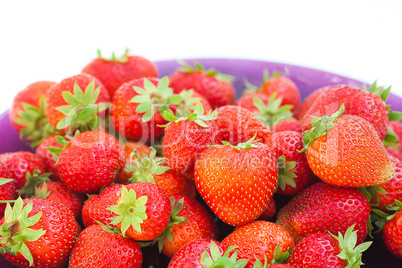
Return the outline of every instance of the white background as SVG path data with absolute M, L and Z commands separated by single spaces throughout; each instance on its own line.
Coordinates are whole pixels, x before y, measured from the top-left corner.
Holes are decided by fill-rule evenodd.
M 377 1 L 323 1 L 218 1 L 77 1 L 0 1 L 0 113 L 9 108 L 15 94 L 29 84 L 39 80 L 50 80 L 57 81 L 80 72 L 83 66 L 96 56 L 96 49 L 100 48 L 108 56 L 113 50 L 120 54 L 127 47 L 135 54 L 154 60 L 194 57 L 222 57 L 260 59 L 288 63 L 326 70 L 361 80 L 368 83 L 378 79 L 379 83 L 386 86 L 392 85 L 394 93 L 402 96 L 402 0 Z

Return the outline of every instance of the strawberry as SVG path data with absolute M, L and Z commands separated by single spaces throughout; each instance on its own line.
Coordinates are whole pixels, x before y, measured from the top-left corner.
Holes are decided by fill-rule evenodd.
M 388 156 L 392 157 L 397 158 L 397 159 L 402 161 L 402 153 L 399 152 L 396 148 L 387 146 L 386 145 L 385 149 L 388 155 Z
M 267 206 L 265 208 L 261 214 L 260 215 L 258 219 L 263 220 L 269 220 L 273 218 L 276 214 L 276 206 L 274 198 L 271 198 L 268 202 Z
M 77 135 L 69 141 L 60 137 L 58 141 L 64 145 L 65 149 L 55 148 L 50 148 L 53 153 L 59 153 L 59 174 L 61 179 L 69 188 L 78 193 L 89 194 L 98 193 L 101 188 L 113 182 L 117 177 L 119 173 L 124 166 L 125 161 L 123 149 L 117 140 L 110 134 L 100 131 L 88 131 Z
M 292 131 L 298 132 L 300 133 L 304 132 L 302 130 L 303 123 L 300 120 L 296 119 L 286 119 L 284 120 L 279 122 L 270 130 L 273 132 Z
M 255 106 L 253 99 L 256 98 L 260 99 L 264 105 L 268 105 L 269 100 L 269 96 L 265 95 L 267 94 L 257 93 L 249 93 L 251 94 L 246 94 L 244 95 L 235 102 L 234 105 L 239 106 L 250 111 L 250 112 L 254 114 L 259 113 L 259 109 Z
M 169 79 L 165 77 L 160 80 L 156 78 L 143 78 L 129 81 L 120 86 L 115 93 L 112 101 L 113 107 L 111 110 L 111 121 L 116 131 L 120 134 L 125 136 L 129 140 L 148 142 L 159 137 L 163 134 L 163 129 L 158 125 L 162 125 L 167 122 L 162 116 L 164 110 L 168 109 L 170 105 L 176 105 L 182 101 L 181 96 L 173 94 L 173 90 L 168 87 L 169 83 Z
M 47 172 L 51 173 L 50 178 L 55 181 L 60 181 L 60 177 L 58 171 L 58 164 L 56 160 L 53 156 L 53 153 L 48 150 L 47 148 L 49 147 L 62 148 L 62 145 L 56 140 L 56 136 L 52 135 L 44 139 L 36 149 L 35 153 L 42 161 L 44 165 L 44 170 Z
M 283 132 L 278 132 L 272 135 L 272 148 L 275 153 L 278 164 L 279 175 L 278 178 L 278 186 L 276 192 L 280 194 L 290 195 L 294 195 L 304 189 L 312 180 L 314 176 L 308 164 L 305 152 L 300 153 L 299 151 L 304 147 L 301 133 L 290 131 L 285 131 Z
M 157 240 L 159 249 L 167 256 L 171 258 L 183 247 L 195 240 L 202 239 L 212 239 L 216 240 L 218 235 L 218 228 L 212 217 L 204 207 L 196 200 L 187 196 L 181 195 L 176 195 L 170 198 L 172 206 L 172 211 L 170 220 L 168 225 L 162 234 Z
M 345 235 L 347 228 L 354 224 L 357 231 L 358 245 L 365 239 L 367 232 L 367 223 L 370 213 L 370 205 L 366 198 L 358 189 L 354 188 L 338 187 L 322 182 L 311 185 L 292 199 L 278 212 L 276 223 L 284 227 L 291 235 L 297 244 L 305 235 L 313 233 L 330 231 L 328 232 L 335 233 L 340 232 Z
M 237 106 L 229 105 L 218 108 L 216 111 L 218 113 L 217 117 L 215 121 L 219 128 L 219 132 L 221 133 L 223 141 L 227 141 L 232 144 L 236 145 L 247 141 L 256 135 L 256 139 L 264 143 L 271 140 L 271 134 L 269 129 L 250 112 L 247 110 Z
M 325 116 L 318 118 L 313 118 L 312 125 L 312 129 L 304 132 L 303 140 L 305 145 L 308 163 L 313 172 L 322 180 L 328 183 L 335 185 L 349 187 L 361 187 L 372 186 L 384 183 L 392 179 L 394 173 L 393 166 L 375 129 L 369 122 L 357 116 L 351 115 L 342 115 L 344 108 L 343 104 L 338 111 L 329 117 Z
M 115 193 L 114 205 L 108 208 L 108 210 L 112 211 L 116 216 L 112 222 L 112 224 L 117 224 L 123 235 L 135 240 L 144 241 L 152 240 L 158 237 L 163 231 L 167 225 L 170 217 L 171 209 L 171 204 L 168 197 L 166 195 L 157 185 L 145 182 L 138 183 L 133 183 L 126 186 L 122 186 L 121 190 Z
M 17 193 L 15 189 L 15 185 L 13 181 L 13 176 L 12 174 L 4 164 L 0 163 L 0 200 L 12 200 L 16 198 L 17 198 Z M 0 216 L 3 217 L 6 206 L 6 204 L 0 204 Z
M 70 210 L 62 204 L 50 200 L 31 198 L 23 200 L 19 197 L 12 208 L 8 203 L 5 214 L 0 223 L 0 243 L 2 247 L 0 251 L 5 257 L 9 261 L 21 267 L 63 267 L 67 264 L 69 256 L 75 241 L 81 229 Z
M 222 240 L 222 244 L 225 248 L 229 248 L 231 246 L 236 246 L 238 251 L 238 258 L 247 259 L 249 260 L 247 267 L 251 267 L 257 259 L 261 262 L 270 263 L 274 258 L 274 251 L 279 249 L 281 255 L 282 254 L 289 250 L 294 244 L 293 240 L 289 233 L 283 228 L 277 224 L 265 221 L 254 221 L 237 228 L 230 234 Z
M 353 226 L 351 226 L 343 236 L 340 232 L 337 237 L 336 235 L 325 233 L 315 233 L 305 236 L 293 249 L 288 260 L 288 264 L 289 264 L 296 268 L 302 268 L 306 267 L 317 268 L 325 268 L 332 267 L 336 268 L 359 267 L 364 263 L 361 262 L 362 254 L 373 242 L 367 242 L 356 246 L 357 232 L 353 230 Z
M 398 139 L 397 146 L 398 150 L 402 155 L 402 125 L 400 121 L 391 121 L 393 122 L 389 122 L 389 126 L 396 135 Z
M 13 128 L 19 133 L 21 138 L 31 142 L 31 147 L 35 147 L 38 146 L 42 139 L 56 132 L 56 129 L 51 125 L 46 117 L 45 112 L 46 106 L 45 95 L 48 89 L 56 83 L 47 81 L 39 81 L 29 85 L 23 90 L 18 93 L 14 99 L 9 115 Z
M 129 267 L 138 268 L 142 267 L 143 257 L 140 247 L 134 241 L 124 237 L 120 234 L 115 232 L 114 230 L 102 225 L 91 225 L 80 234 L 75 244 L 70 257 L 69 267 L 72 268 L 85 266 L 88 267 Z
M 205 97 L 213 108 L 222 106 L 232 104 L 235 98 L 235 91 L 231 82 L 233 78 L 230 76 L 222 74 L 213 69 L 205 70 L 201 64 L 196 62 L 194 67 L 191 66 L 184 62 L 179 62 L 181 67 L 169 77 L 170 79 L 170 85 L 174 90 L 175 93 L 179 93 L 183 90 L 193 89 Z
M 192 174 L 195 161 L 198 155 L 210 145 L 221 143 L 222 138 L 218 130 L 217 124 L 212 120 L 216 118 L 216 113 L 208 115 L 204 115 L 204 111 L 202 106 L 198 104 L 193 114 L 192 114 L 187 117 L 178 118 L 167 112 L 164 115 L 166 119 L 173 121 L 166 126 L 165 133 L 162 144 L 163 149 L 163 153 L 169 166 L 175 171 L 182 173 Z
M 200 240 L 195 240 L 184 246 L 181 250 L 176 253 L 170 262 L 168 268 L 191 267 L 197 268 L 210 267 L 231 267 L 242 268 L 247 264 L 248 260 L 243 259 L 241 260 L 237 260 L 237 253 L 233 252 L 234 246 L 225 251 L 222 245 L 218 242 L 212 240 L 204 239 L 198 239 Z
M 46 95 L 46 115 L 51 125 L 63 132 L 68 133 L 68 132 L 73 133 L 78 129 L 82 131 L 86 131 L 90 129 L 98 129 L 99 121 L 99 115 L 104 116 L 110 100 L 109 94 L 101 82 L 94 77 L 88 74 L 80 74 L 62 80 L 61 82 L 50 87 Z
M 128 55 L 129 51 L 127 48 L 125 52 L 121 57 L 116 57 L 114 53 L 112 54 L 112 58 L 103 58 L 99 49 L 98 52 L 98 57 L 92 61 L 83 68 L 82 73 L 90 74 L 100 80 L 107 90 L 111 98 L 112 98 L 115 92 L 122 84 L 131 80 L 147 77 L 157 77 L 158 73 L 155 64 L 148 60 L 142 57 Z
M 69 208 L 77 220 L 78 221 L 81 217 L 81 211 L 85 200 L 85 196 L 75 193 L 70 189 L 62 182 L 45 182 L 35 189 L 35 194 L 32 196 L 35 198 L 41 198 L 55 201 L 56 202 L 64 204 L 68 208 Z
M 274 154 L 267 145 L 256 142 L 252 139 L 245 143 L 241 143 L 236 146 L 233 146 L 226 142 L 221 145 L 209 148 L 202 152 L 197 161 L 195 167 L 195 183 L 198 191 L 207 204 L 218 217 L 226 223 L 235 226 L 241 226 L 258 218 L 265 208 L 273 194 L 278 181 L 278 171 Z
M 297 117 L 299 120 L 303 120 L 305 118 L 306 114 L 311 107 L 312 105 L 321 94 L 329 88 L 332 86 L 325 86 L 314 91 L 304 99 L 299 107 Z
M 183 90 L 179 93 L 178 94 L 181 98 L 182 99 L 180 103 L 175 107 L 176 111 L 176 116 L 187 116 L 192 113 L 194 113 L 194 110 L 198 102 L 199 103 L 200 103 L 204 110 L 204 114 L 206 115 L 211 113 L 212 109 L 212 108 L 208 100 L 202 95 L 196 91 L 195 91 L 191 89 L 189 90 Z

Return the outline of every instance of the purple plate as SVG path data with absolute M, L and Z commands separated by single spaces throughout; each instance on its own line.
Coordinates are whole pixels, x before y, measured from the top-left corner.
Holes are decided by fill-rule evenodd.
M 338 84 L 345 84 L 358 87 L 362 86 L 363 82 L 331 73 L 314 69 L 291 65 L 272 62 L 240 59 L 188 59 L 188 64 L 196 61 L 200 62 L 205 68 L 212 68 L 235 77 L 234 85 L 236 90 L 237 97 L 239 97 L 244 88 L 243 80 L 246 79 L 253 84 L 259 85 L 262 80 L 262 74 L 265 69 L 271 73 L 275 71 L 281 71 L 283 75 L 291 79 L 299 88 L 302 99 L 309 95 L 312 91 L 324 86 Z M 370 268 L 381 267 L 402 267 L 402 261 L 390 254 L 386 249 L 382 241 L 381 235 L 377 234 L 373 244 L 363 256 L 364 267 Z M 24 150 L 29 150 L 28 146 L 19 140 L 18 135 L 9 122 L 8 112 L 0 116 L 0 153 Z M 156 62 L 161 77 L 171 74 L 178 66 L 176 61 L 169 60 Z M 402 98 L 391 93 L 387 103 L 392 105 L 393 110 L 402 111 Z M 17 267 L 10 264 L 0 257 L 0 267 L 5 268 Z M 156 267 L 165 267 L 168 259 L 161 258 Z M 145 257 L 149 254 L 152 254 L 151 250 L 147 250 Z

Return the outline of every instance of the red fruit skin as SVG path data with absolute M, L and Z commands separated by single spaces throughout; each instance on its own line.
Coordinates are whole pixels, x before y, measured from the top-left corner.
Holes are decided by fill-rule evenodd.
M 111 61 L 100 58 L 95 59 L 83 68 L 82 73 L 86 73 L 91 75 L 95 77 L 100 80 L 107 90 L 111 98 L 112 98 L 115 92 L 122 84 L 131 80 L 138 79 L 146 77 L 153 77 L 157 78 L 158 74 L 157 69 L 154 63 L 142 57 L 138 56 L 127 56 L 128 61 L 123 63 L 118 61 Z
M 211 239 L 199 239 L 191 242 L 185 246 L 180 249 L 173 257 L 168 266 L 168 268 L 180 268 L 184 267 L 189 268 L 205 268 L 200 264 L 201 256 L 206 249 L 210 256 L 210 251 Z M 224 249 L 222 245 L 218 242 L 214 241 L 218 248 L 222 256 L 224 253 Z
M 275 125 L 274 126 L 271 130 L 273 132 L 294 131 L 299 133 L 303 133 L 302 128 L 303 123 L 299 120 L 295 119 L 287 119 L 282 121 L 281 121 Z
M 144 88 L 144 78 L 139 78 L 141 79 L 132 80 L 125 83 L 118 88 L 114 94 L 112 102 L 113 106 L 111 109 L 110 117 L 112 125 L 118 133 L 125 136 L 129 140 L 140 141 L 138 142 L 144 143 L 148 142 L 159 137 L 163 134 L 164 128 L 157 126 L 166 124 L 167 122 L 158 111 L 155 113 L 151 120 L 145 123 L 142 120 L 143 113 L 137 113 L 136 110 L 139 104 L 131 102 L 132 98 L 138 95 L 133 88 L 134 86 Z M 147 79 L 155 85 L 157 85 L 160 79 L 148 77 Z M 155 109 L 158 110 L 158 105 L 154 105 Z
M 173 239 L 170 243 L 165 236 L 163 242 L 163 246 L 162 253 L 171 258 L 182 248 L 194 240 L 203 239 L 211 239 L 216 240 L 218 236 L 218 227 L 212 217 L 204 207 L 196 200 L 190 197 L 182 195 L 175 195 L 174 198 L 176 203 L 183 198 L 183 207 L 177 216 L 186 217 L 188 221 L 173 225 L 171 229 L 173 235 Z
M 272 139 L 272 147 L 277 159 L 283 155 L 286 157 L 286 161 L 292 161 L 296 162 L 296 166 L 291 170 L 297 177 L 294 180 L 296 184 L 295 188 L 286 184 L 284 191 L 278 185 L 276 193 L 287 195 L 294 195 L 298 193 L 308 186 L 313 179 L 314 175 L 310 168 L 308 164 L 307 159 L 305 152 L 299 153 L 300 150 L 304 147 L 302 135 L 301 133 L 292 131 L 286 131 L 273 134 Z
M 385 147 L 385 149 L 388 155 L 391 157 L 397 158 L 397 159 L 402 161 L 402 153 L 401 153 L 396 149 L 392 147 Z
M 231 104 L 235 101 L 235 91 L 233 86 L 231 82 L 222 81 L 211 75 L 207 75 L 206 73 L 199 71 L 188 73 L 184 72 L 176 71 L 169 78 L 170 82 L 170 86 L 174 89 L 174 93 L 179 93 L 183 90 L 193 89 L 205 97 L 213 108 Z
M 307 267 L 316 268 L 343 268 L 347 266 L 346 261 L 341 259 L 337 256 L 341 251 L 338 241 L 329 234 L 327 233 L 313 233 L 315 234 L 310 234 L 305 237 L 293 248 L 288 260 L 288 264 L 289 264 L 296 268 L 303 268 Z
M 225 249 L 229 248 L 231 246 L 237 246 L 238 254 L 238 259 L 248 259 L 249 261 L 246 267 L 252 267 L 256 259 L 259 259 L 264 264 L 264 254 L 267 258 L 267 263 L 270 263 L 274 257 L 274 251 L 277 245 L 281 244 L 281 253 L 287 251 L 294 246 L 293 240 L 289 233 L 283 228 L 275 223 L 264 221 L 255 221 L 237 228 L 225 238 L 221 242 Z
M 61 181 L 58 171 L 58 164 L 55 159 L 53 155 L 53 153 L 46 149 L 49 147 L 63 148 L 63 146 L 55 140 L 56 135 L 52 135 L 44 139 L 41 144 L 37 147 L 35 153 L 42 161 L 44 165 L 45 172 L 50 172 L 51 174 L 50 178 L 54 181 Z
M 133 189 L 136 193 L 137 199 L 143 196 L 147 196 L 146 209 L 147 218 L 140 224 L 141 232 L 137 232 L 131 225 L 125 233 L 127 237 L 140 241 L 149 241 L 158 237 L 166 227 L 169 221 L 171 213 L 171 204 L 169 199 L 162 189 L 153 183 L 143 182 L 139 182 L 126 185 L 127 190 Z M 116 205 L 122 202 L 121 194 L 121 190 L 116 192 L 115 197 L 115 205 Z M 117 223 L 120 230 L 121 228 L 121 223 Z
M 214 121 L 205 121 L 208 127 L 203 127 L 190 120 L 183 120 L 178 122 L 173 122 L 166 127 L 162 143 L 164 156 L 169 167 L 180 173 L 193 173 L 195 160 L 201 152 L 211 145 L 219 144 L 223 141 L 217 125 Z
M 202 105 L 204 109 L 204 113 L 207 114 L 211 111 L 213 110 L 211 105 L 206 97 L 205 97 L 201 94 L 196 91 L 194 91 L 191 97 L 192 98 L 196 98 L 200 99 L 197 101 Z M 190 110 L 191 113 L 195 111 L 194 110 Z
M 260 215 L 258 219 L 263 220 L 269 220 L 273 218 L 276 214 L 276 205 L 274 199 L 275 198 L 270 198 L 267 205 L 263 211 Z
M 89 194 L 93 194 L 98 193 L 101 188 L 113 182 L 117 177 L 119 173 L 124 166 L 125 162 L 124 150 L 118 141 L 111 135 L 107 133 L 99 131 L 86 131 L 74 137 L 60 155 L 59 164 L 59 173 L 62 180 L 69 188 L 78 193 Z
M 362 243 L 366 236 L 367 232 L 367 221 L 371 210 L 369 202 L 359 190 L 355 188 L 338 187 L 322 182 L 311 185 L 292 199 L 278 212 L 276 223 L 284 227 L 292 236 L 296 244 L 305 236 L 312 233 L 323 232 L 329 232 L 333 234 L 340 232 L 344 235 L 348 228 L 354 224 L 357 232 L 357 244 Z
M 383 236 L 384 242 L 387 248 L 392 254 L 401 259 L 402 259 L 402 212 L 401 210 L 397 212 L 395 217 L 387 222 L 384 227 L 383 232 Z
M 29 85 L 24 89 L 18 93 L 14 99 L 9 115 L 11 124 L 18 133 L 22 130 L 23 126 L 15 122 L 14 119 L 19 118 L 19 112 L 24 111 L 22 104 L 25 103 L 29 104 L 35 107 L 39 108 L 39 100 L 44 97 L 48 89 L 56 83 L 48 81 L 39 81 Z
M 13 181 L 10 182 L 2 185 L 0 185 L 0 200 L 13 200 L 17 198 L 17 193 L 15 189 L 15 185 Z M 8 170 L 7 166 L 0 162 L 0 178 L 14 179 L 12 173 Z M 0 204 L 0 217 L 3 217 L 6 206 L 6 204 Z
M 57 268 L 66 266 L 71 252 L 77 237 L 81 231 L 81 227 L 79 226 L 70 210 L 62 204 L 51 200 L 33 198 L 24 199 L 24 206 L 28 204 L 31 200 L 33 203 L 33 210 L 27 215 L 30 217 L 40 212 L 43 213 L 39 222 L 28 228 L 35 230 L 42 229 L 47 232 L 36 241 L 30 242 L 25 242 L 32 254 L 34 262 L 33 267 L 52 267 Z M 28 261 L 19 253 L 15 256 L 6 253 L 4 256 L 10 262 L 20 267 L 26 268 L 31 267 Z M 1 226 L 4 222 L 4 216 L 0 221 Z
M 312 105 L 319 96 L 325 91 L 332 86 L 325 86 L 314 91 L 303 100 L 300 106 L 298 111 L 297 118 L 302 121 L 303 121 L 306 115 L 306 114 L 311 107 Z
M 293 81 L 285 77 L 282 76 L 278 77 L 273 77 L 263 84 L 261 88 L 261 92 L 269 96 L 276 92 L 278 97 L 282 98 L 282 105 L 293 105 L 292 111 L 297 110 L 300 103 L 300 96 L 299 91 L 297 87 L 293 82 Z
M 69 104 L 63 99 L 62 92 L 66 91 L 73 94 L 74 84 L 77 83 L 84 93 L 86 88 L 93 80 L 95 83 L 95 89 L 100 87 L 100 93 L 95 103 L 110 102 L 110 98 L 109 94 L 103 85 L 99 80 L 92 76 L 88 74 L 80 74 L 64 79 L 59 83 L 54 85 L 49 88 L 46 94 L 46 115 L 51 125 L 52 125 L 56 128 L 58 123 L 66 116 L 55 108 Z M 68 128 L 63 131 L 67 132 Z
M 389 127 L 391 127 L 391 128 L 398 137 L 398 143 L 399 141 L 398 149 L 399 153 L 401 153 L 402 155 L 402 125 L 400 121 L 393 121 L 389 122 Z
M 271 135 L 270 130 L 249 111 L 243 108 L 237 106 L 231 105 L 227 105 L 229 106 L 224 106 L 217 109 L 218 115 L 215 121 L 217 123 L 220 132 L 222 136 L 222 140 L 230 142 L 233 146 L 247 141 L 256 135 L 256 139 L 263 143 L 265 143 L 271 139 Z
M 288 264 L 273 264 L 275 265 L 271 265 L 268 267 L 273 268 L 293 268 L 295 267 Z
M 153 175 L 155 182 L 165 193 L 169 198 L 175 195 L 180 194 L 188 196 L 195 198 L 196 194 L 196 188 L 194 182 L 195 181 L 191 181 L 181 174 L 177 172 L 170 169 L 160 175 Z
M 138 268 L 142 267 L 143 257 L 140 247 L 132 239 L 125 238 L 121 235 L 103 230 L 102 225 L 91 225 L 80 234 L 73 248 L 70 259 L 69 268 L 82 267 L 83 264 L 87 267 L 129 267 Z
M 5 164 L 15 180 L 14 181 L 16 191 L 18 191 L 25 185 L 26 181 L 26 175 L 29 171 L 31 176 L 35 170 L 38 170 L 41 175 L 44 171 L 44 166 L 40 158 L 34 154 L 30 152 L 20 151 L 22 152 L 6 153 L 0 155 L 0 163 Z
M 227 145 L 219 145 L 215 147 L 211 147 L 202 152 L 197 161 L 195 167 L 195 184 L 201 196 L 214 213 L 223 221 L 228 224 L 235 226 L 241 226 L 258 218 L 267 205 L 275 190 L 278 178 L 278 171 L 275 156 L 268 146 L 261 143 L 255 142 L 257 148 L 243 149 L 239 150 Z
M 256 114 L 260 113 L 259 109 L 253 104 L 253 98 L 256 98 L 254 97 L 261 99 L 264 104 L 267 105 L 269 101 L 269 96 L 265 95 L 267 94 L 257 93 L 250 93 L 252 94 L 248 94 L 244 95 L 234 103 L 234 105 L 239 106 L 250 111 L 251 113 Z
M 112 220 L 111 218 L 115 217 L 115 214 L 107 209 L 109 207 L 115 204 L 114 199 L 117 192 L 121 190 L 122 185 L 118 184 L 111 184 L 104 189 L 99 195 L 91 196 L 89 198 L 84 204 L 82 210 L 82 219 L 85 227 L 95 224 L 99 224 L 97 222 L 117 228 L 117 225 L 111 224 Z

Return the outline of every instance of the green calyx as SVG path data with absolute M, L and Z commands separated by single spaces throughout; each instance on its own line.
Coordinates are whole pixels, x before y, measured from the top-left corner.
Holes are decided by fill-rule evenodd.
M 17 252 L 21 253 L 24 258 L 29 261 L 31 267 L 33 264 L 33 257 L 31 252 L 25 242 L 31 242 L 36 241 L 47 232 L 42 229 L 36 230 L 29 228 L 38 223 L 43 213 L 40 212 L 28 218 L 28 214 L 32 211 L 33 205 L 32 200 L 23 208 L 23 200 L 19 197 L 15 202 L 13 208 L 7 203 L 4 216 L 5 221 L 0 227 L 0 236 L 1 234 L 0 244 L 4 245 L 0 248 L 0 253 L 3 254 L 7 253 L 15 256 Z
M 35 188 L 39 186 L 45 182 L 49 182 L 50 181 L 49 177 L 52 173 L 46 173 L 40 174 L 40 170 L 33 170 L 35 171 L 31 174 L 30 172 L 27 172 L 26 177 L 26 182 L 24 186 L 21 189 L 18 194 L 21 196 L 23 195 L 27 198 L 31 197 L 33 196 L 35 192 Z
M 147 79 L 144 79 L 144 88 L 134 86 L 134 90 L 138 95 L 132 98 L 130 102 L 139 103 L 136 109 L 136 112 L 143 113 L 142 117 L 142 121 L 146 122 L 150 121 L 152 117 L 157 111 L 162 114 L 164 111 L 169 110 L 169 105 L 175 105 L 179 104 L 182 100 L 181 96 L 177 94 L 173 94 L 173 89 L 169 87 L 169 79 L 166 75 L 165 77 L 161 78 L 156 86 L 151 82 Z
M 189 120 L 193 121 L 200 126 L 205 128 L 209 126 L 204 122 L 206 121 L 210 121 L 216 119 L 217 115 L 217 112 L 215 111 L 209 115 L 205 115 L 203 106 L 198 101 L 195 108 L 193 113 L 186 117 L 177 117 L 173 115 L 173 114 L 165 110 L 164 114 L 163 115 L 166 120 L 174 122 L 177 122 L 185 120 Z M 168 123 L 168 124 L 160 126 L 161 127 L 166 127 L 172 122 Z
M 274 252 L 274 257 L 270 264 L 270 265 L 277 264 L 281 264 L 286 263 L 287 260 L 290 254 L 290 252 L 288 251 L 282 252 L 280 243 L 275 247 Z M 267 262 L 266 255 L 264 256 L 265 262 L 266 264 Z M 253 266 L 256 268 L 258 267 Z
M 148 199 L 145 195 L 138 198 L 136 193 L 132 188 L 128 191 L 126 187 L 122 185 L 121 194 L 121 202 L 106 209 L 113 212 L 117 215 L 110 224 L 116 224 L 121 223 L 121 231 L 124 237 L 129 227 L 132 227 L 136 232 L 141 233 L 141 224 L 144 220 L 148 218 L 146 211 L 146 204 Z
M 38 198 L 45 199 L 50 195 L 50 191 L 48 191 L 46 182 L 44 182 L 42 187 L 38 186 L 39 187 L 35 187 L 34 195 L 31 197 L 35 198 Z
M 303 138 L 304 148 L 299 151 L 299 152 L 303 152 L 308 149 L 312 142 L 316 140 L 318 138 L 325 135 L 330 129 L 334 127 L 334 121 L 340 117 L 343 113 L 345 109 L 344 105 L 342 104 L 338 111 L 333 114 L 329 117 L 327 116 L 317 117 L 313 117 L 311 125 L 312 125 L 311 129 L 309 130 L 304 131 L 303 136 Z
M 262 85 L 267 82 L 271 79 L 276 77 L 280 77 L 281 76 L 281 72 L 277 71 L 272 73 L 272 75 L 271 76 L 268 70 L 264 70 L 263 73 L 263 83 L 259 86 L 254 85 L 252 84 L 246 79 L 243 81 L 246 88 L 244 91 L 244 93 L 255 93 L 261 91 Z
M 234 79 L 234 77 L 226 74 L 223 74 L 211 68 L 212 69 L 205 70 L 203 66 L 198 62 L 194 62 L 194 67 L 181 60 L 178 61 L 178 62 L 180 66 L 179 71 L 185 73 L 203 72 L 204 73 L 208 76 L 213 76 L 217 79 L 221 81 L 228 82 L 232 82 Z
M 380 232 L 384 227 L 386 223 L 396 217 L 397 213 L 401 210 L 402 210 L 402 201 L 395 199 L 395 206 L 388 206 L 387 209 L 391 211 L 395 211 L 395 213 L 391 214 L 389 214 L 377 209 L 372 209 L 373 214 L 369 215 L 371 216 L 371 221 L 374 222 L 379 229 Z
M 296 174 L 291 171 L 292 169 L 296 167 L 296 162 L 294 161 L 287 161 L 285 155 L 283 155 L 278 158 L 277 162 L 278 166 L 278 185 L 283 192 L 288 184 L 290 186 L 296 189 L 296 183 L 294 179 L 297 177 Z
M 226 141 L 222 141 L 222 144 L 225 145 L 230 146 L 235 149 L 238 150 L 249 149 L 253 148 L 257 148 L 259 147 L 258 145 L 254 143 L 254 142 L 258 141 L 256 139 L 256 135 L 254 135 L 251 139 L 246 142 L 242 143 L 240 143 L 235 146 Z
M 395 132 L 393 131 L 391 127 L 388 126 L 386 136 L 384 138 L 383 142 L 384 146 L 389 147 L 397 148 L 399 143 L 399 139 Z
M 262 100 L 256 97 L 253 98 L 253 104 L 260 111 L 256 114 L 259 116 L 262 116 L 262 120 L 267 126 L 271 128 L 279 122 L 284 120 L 293 118 L 293 114 L 291 111 L 294 105 L 285 105 L 281 106 L 282 102 L 282 98 L 276 98 L 277 93 L 273 93 L 269 98 L 268 104 L 266 106 L 262 101 Z
M 3 178 L 0 177 L 0 186 L 11 182 L 13 181 L 13 179 Z
M 193 97 L 194 92 L 195 91 L 191 89 L 189 90 L 182 90 L 179 94 L 182 100 L 177 106 L 176 115 L 177 116 L 181 115 L 186 116 L 190 115 L 195 109 L 197 104 L 201 101 L 201 99 L 197 97 Z
M 138 150 L 134 150 L 131 155 L 135 157 L 134 164 L 127 164 L 125 170 L 125 171 L 129 172 L 133 172 L 130 179 L 130 183 L 139 182 L 148 182 L 156 184 L 154 179 L 152 175 L 160 175 L 164 173 L 171 168 L 162 165 L 165 163 L 165 158 L 157 157 L 156 154 L 157 152 L 155 148 L 151 147 L 151 152 L 149 156 L 145 153 L 140 157 Z
M 99 118 L 98 114 L 108 109 L 110 103 L 103 102 L 101 103 L 96 103 L 100 93 L 100 87 L 95 88 L 95 82 L 93 81 L 86 86 L 85 92 L 79 87 L 77 83 L 74 84 L 73 94 L 67 91 L 62 92 L 63 99 L 69 104 L 55 108 L 66 116 L 58 122 L 57 129 L 60 130 L 68 128 L 71 133 L 78 129 L 82 131 L 94 130 L 98 129 L 99 123 Z
M 69 139 L 71 139 L 72 138 L 67 136 L 65 137 L 58 135 L 59 136 L 55 136 L 56 141 L 63 146 L 63 148 L 53 147 L 46 147 L 47 150 L 51 152 L 52 152 L 53 156 L 56 161 L 56 165 L 59 161 L 59 157 L 58 155 L 62 153 L 65 148 L 70 144 Z M 75 134 L 75 136 L 79 134 L 80 132 L 78 129 Z
M 39 101 L 39 107 L 36 107 L 24 102 L 22 104 L 23 110 L 18 113 L 20 117 L 12 119 L 18 124 L 23 126 L 20 133 L 20 137 L 31 142 L 30 146 L 33 148 L 37 147 L 42 141 L 43 139 L 56 133 L 57 131 L 49 122 L 47 118 L 45 113 L 46 109 L 46 102 L 45 97 L 41 97 Z
M 125 51 L 120 57 L 116 57 L 114 52 L 112 52 L 112 57 L 110 58 L 104 58 L 101 53 L 100 49 L 97 50 L 97 52 L 98 58 L 107 61 L 113 61 L 123 63 L 127 63 L 128 61 L 128 56 L 129 50 L 127 47 Z
M 201 256 L 200 263 L 204 268 L 243 268 L 247 265 L 248 261 L 247 259 L 241 259 L 237 260 L 237 250 L 229 257 L 232 251 L 237 248 L 234 246 L 230 246 L 222 256 L 218 247 L 215 242 L 211 239 L 210 248 L 210 253 L 208 253 L 208 249 L 204 250 Z
M 350 226 L 343 236 L 339 231 L 337 236 L 331 234 L 331 236 L 335 238 L 338 242 L 342 251 L 337 256 L 341 259 L 346 261 L 347 265 L 345 268 L 357 268 L 364 264 L 361 261 L 362 257 L 362 253 L 368 249 L 372 243 L 372 241 L 366 242 L 356 246 L 357 240 L 357 231 L 353 231 L 355 225 Z

